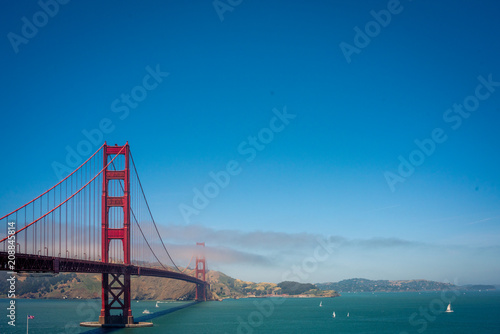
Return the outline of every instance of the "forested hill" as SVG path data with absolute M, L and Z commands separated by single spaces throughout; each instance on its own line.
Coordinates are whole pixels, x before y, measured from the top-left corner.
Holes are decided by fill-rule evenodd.
M 417 291 L 430 291 L 453 290 L 495 290 L 495 287 L 491 285 L 475 285 L 459 286 L 449 283 L 445 283 L 425 280 L 421 279 L 417 280 L 397 280 L 393 281 L 389 280 L 372 280 L 360 278 L 355 278 L 343 280 L 338 282 L 320 283 L 315 284 L 319 289 L 332 290 L 340 292 L 394 292 Z

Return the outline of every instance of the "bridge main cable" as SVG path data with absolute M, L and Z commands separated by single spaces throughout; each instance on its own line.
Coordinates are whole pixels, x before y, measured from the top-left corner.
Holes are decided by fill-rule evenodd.
M 11 235 L 16 235 L 20 232 L 26 229 L 37 222 L 44 218 L 53 212 L 71 199 L 75 196 L 88 185 L 92 182 L 111 164 L 118 156 L 123 150 L 123 148 L 122 148 L 105 167 L 90 180 L 78 190 L 65 200 L 51 210 L 35 220 L 31 223 L 18 230 L 13 234 Z M 6 236 L 6 237 L 0 240 L 0 244 L 9 238 L 9 236 Z M 6 217 L 9 215 L 5 216 Z
M 130 150 L 130 155 L 136 176 L 142 193 L 149 213 L 156 231 L 160 239 L 161 243 L 169 258 L 175 267 L 179 272 L 184 272 L 179 269 L 179 268 L 175 263 L 172 258 L 167 249 L 160 234 L 158 229 L 151 211 L 141 183 L 133 157 L 132 153 Z
M 132 208 L 131 206 L 130 209 L 130 210 L 137 227 L 138 227 L 141 234 L 148 247 L 158 262 L 164 269 L 168 270 L 168 268 L 164 266 L 162 262 L 159 259 L 149 243 L 140 225 Z M 122 191 L 124 191 L 124 187 L 122 183 L 123 182 L 119 182 L 120 186 L 122 189 Z M 116 169 L 116 166 L 112 163 L 115 169 Z M 134 168 L 135 170 L 135 166 L 134 164 Z M 130 150 L 129 153 L 130 155 Z
M 0 221 L 1 220 L 9 216 L 27 206 L 51 191 L 61 184 L 63 182 L 74 174 L 90 160 L 103 148 L 104 144 L 99 148 L 99 149 L 76 169 L 55 185 L 37 197 L 23 205 L 17 209 L 7 214 L 2 217 L 0 217 Z M 96 176 L 100 174 L 100 173 L 96 175 Z
M 152 248 L 145 235 L 137 219 L 133 209 L 130 206 L 130 209 L 131 213 L 136 225 L 139 229 L 140 232 L 143 237 L 143 238 L 151 252 L 160 265 L 166 270 L 168 270 L 168 269 L 160 260 Z M 122 189 L 122 191 L 124 191 L 124 187 L 121 181 L 123 180 L 120 180 L 120 186 Z M 140 179 L 139 178 L 136 170 L 136 175 L 138 180 Z M 113 166 L 116 170 L 116 167 L 113 162 Z M 130 157 L 131 155 L 131 151 L 129 151 Z M 134 171 L 135 169 L 135 164 L 134 166 Z M 143 192 L 143 196 L 145 197 L 144 194 Z

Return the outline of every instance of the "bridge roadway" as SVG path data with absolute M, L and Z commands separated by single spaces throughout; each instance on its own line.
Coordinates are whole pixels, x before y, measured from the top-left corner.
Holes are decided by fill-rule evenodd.
M 6 271 L 23 272 L 51 272 L 55 273 L 64 272 L 93 273 L 126 274 L 141 276 L 148 276 L 169 278 L 173 279 L 186 281 L 200 285 L 206 285 L 208 283 L 195 277 L 185 274 L 157 268 L 143 267 L 132 265 L 128 265 L 112 263 L 107 263 L 77 259 L 66 258 L 17 253 L 15 255 L 15 268 L 11 270 L 7 252 L 0 252 L 0 270 Z

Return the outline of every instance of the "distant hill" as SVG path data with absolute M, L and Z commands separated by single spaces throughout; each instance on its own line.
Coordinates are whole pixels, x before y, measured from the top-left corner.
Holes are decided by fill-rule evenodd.
M 282 294 L 286 294 L 293 295 L 306 293 L 307 291 L 315 289 L 319 289 L 314 285 L 312 284 L 306 284 L 295 282 L 289 281 L 285 281 L 280 283 L 279 282 L 278 287 L 282 289 L 281 290 Z
M 347 279 L 337 282 L 310 284 L 285 281 L 278 284 L 265 282 L 257 283 L 236 279 L 217 271 L 208 271 L 207 276 L 210 284 L 209 299 L 256 297 L 275 295 L 331 297 L 339 296 L 339 292 L 388 292 L 458 290 L 496 290 L 495 286 L 489 285 L 475 285 L 457 286 L 452 284 L 425 280 L 372 280 L 360 278 Z M 49 273 L 39 274 L 32 274 L 22 273 L 17 275 L 16 294 L 17 298 L 52 298 L 57 299 L 64 298 L 73 299 L 77 298 L 86 299 L 101 298 L 101 274 L 60 273 L 55 275 Z M 141 300 L 192 300 L 195 296 L 195 284 L 170 279 L 141 276 L 140 277 L 132 276 L 132 299 Z M 7 272 L 0 271 L 0 298 L 5 298 L 8 290 Z
M 316 285 L 319 289 L 334 290 L 340 292 L 393 292 L 416 291 L 430 291 L 453 290 L 495 290 L 495 287 L 491 285 L 477 285 L 459 286 L 449 283 L 444 283 L 420 279 L 416 280 L 398 280 L 394 281 L 388 280 L 372 280 L 360 278 L 354 278 L 343 280 L 338 282 L 318 283 Z
M 58 299 L 64 298 L 73 299 L 92 299 L 101 297 L 101 274 L 61 273 L 54 275 L 49 273 L 39 274 L 21 273 L 17 275 L 16 294 L 17 298 Z M 233 278 L 217 271 L 208 271 L 207 277 L 210 284 L 209 299 L 255 297 L 284 294 L 292 295 L 305 295 L 323 297 L 333 297 L 338 296 L 337 292 L 326 289 L 320 289 L 312 284 L 303 284 L 295 282 L 283 282 L 279 284 L 271 283 L 254 283 Z M 137 300 L 191 300 L 195 298 L 195 285 L 184 281 L 162 278 L 142 276 L 131 276 L 132 283 L 131 298 Z M 0 272 L 0 298 L 5 297 L 8 290 L 7 272 Z
M 321 297 L 335 297 L 340 295 L 336 291 L 332 291 L 328 289 L 320 289 L 313 284 L 304 284 L 295 282 L 267 283 L 265 282 L 257 283 L 235 279 L 220 272 L 214 271 L 209 272 L 209 279 L 211 286 L 212 293 L 216 294 L 220 298 L 228 298 L 255 297 L 271 295 L 280 295 L 284 294 L 292 296 L 297 295 L 305 295 Z

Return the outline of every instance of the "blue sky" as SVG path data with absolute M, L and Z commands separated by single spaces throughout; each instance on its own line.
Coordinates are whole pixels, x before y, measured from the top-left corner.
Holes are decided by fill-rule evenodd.
M 210 267 L 246 280 L 278 282 L 293 264 L 301 266 L 315 252 L 319 239 L 336 238 L 336 250 L 302 281 L 334 281 L 346 278 L 399 279 L 423 278 L 462 283 L 498 283 L 500 246 L 499 136 L 500 52 L 496 42 L 500 26 L 497 16 L 499 5 L 494 1 L 363 1 L 220 1 L 217 10 L 212 1 L 179 2 L 175 1 L 94 1 L 59 3 L 44 0 L 51 15 L 36 14 L 43 10 L 37 1 L 7 1 L 0 15 L 2 92 L 1 173 L 0 212 L 8 213 L 59 181 L 53 163 L 66 164 L 67 149 L 76 150 L 86 138 L 82 131 L 98 130 L 101 122 L 108 122 L 103 139 L 91 145 L 94 152 L 105 139 L 109 144 L 129 142 L 156 220 L 160 223 L 178 261 L 189 261 L 188 246 L 199 240 L 207 242 Z M 229 161 L 236 161 L 240 169 L 207 205 L 187 218 L 180 208 L 193 205 L 194 194 L 212 181 L 210 174 L 226 170 Z M 436 130 L 441 134 L 426 155 L 414 141 L 429 142 Z M 398 175 L 401 159 L 417 162 L 410 174 Z M 357 46 L 357 52 L 345 56 L 340 45 Z M 162 74 L 145 82 L 151 90 L 144 90 L 144 77 L 155 71 Z M 453 112 L 454 104 L 465 104 L 473 111 Z M 261 140 L 249 154 L 251 136 Z M 122 96 L 135 94 L 137 101 L 126 102 Z M 285 112 L 291 115 L 285 122 L 275 118 Z M 391 188 L 386 175 L 399 177 Z M 36 33 L 24 26 L 37 21 Z M 269 131 L 272 122 L 280 131 Z

